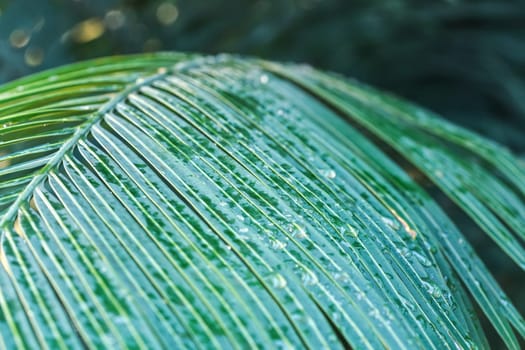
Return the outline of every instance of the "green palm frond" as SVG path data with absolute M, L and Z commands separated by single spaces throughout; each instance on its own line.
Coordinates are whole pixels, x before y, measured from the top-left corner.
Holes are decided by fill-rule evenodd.
M 525 338 L 525 323 L 458 228 L 421 184 L 421 178 L 431 181 L 523 269 L 525 265 L 525 166 L 505 149 L 414 106 L 360 84 L 306 67 L 224 56 L 210 57 L 167 53 L 96 60 L 44 72 L 0 87 L 0 348 L 259 348 L 448 349 L 489 347 L 471 301 L 477 303 L 509 348 L 519 348 L 519 338 Z

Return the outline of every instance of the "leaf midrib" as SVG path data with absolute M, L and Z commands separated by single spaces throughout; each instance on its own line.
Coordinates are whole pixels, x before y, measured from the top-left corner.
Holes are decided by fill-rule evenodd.
M 91 114 L 87 121 L 79 125 L 74 133 L 58 150 L 44 166 L 38 170 L 29 183 L 18 195 L 15 201 L 9 207 L 5 213 L 0 219 L 0 230 L 7 225 L 13 220 L 23 202 L 28 200 L 32 196 L 35 189 L 46 179 L 50 172 L 58 166 L 63 160 L 65 155 L 72 151 L 80 139 L 84 138 L 90 131 L 93 125 L 101 121 L 106 113 L 113 109 L 116 105 L 124 100 L 132 93 L 149 84 L 166 76 L 176 69 L 172 68 L 160 73 L 144 77 L 142 81 L 134 84 L 129 84 L 122 90 L 99 107 L 97 111 Z M 5 231 L 2 231 L 0 238 L 0 250 L 4 240 Z

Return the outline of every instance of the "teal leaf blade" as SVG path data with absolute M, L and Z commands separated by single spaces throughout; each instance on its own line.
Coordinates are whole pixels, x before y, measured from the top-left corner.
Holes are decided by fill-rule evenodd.
M 525 172 L 508 151 L 380 93 L 312 69 L 224 56 L 212 57 L 164 53 L 155 55 L 110 58 L 52 70 L 0 87 L 0 265 L 0 346 L 22 348 L 229 348 L 278 348 L 433 349 L 488 348 L 488 344 L 471 301 L 479 305 L 510 349 L 520 347 L 515 331 L 524 338 L 525 323 L 456 226 L 434 200 L 367 132 L 373 133 L 419 167 L 519 264 L 523 266 L 524 193 L 521 180 Z M 441 169 L 434 168 L 424 157 L 440 161 Z

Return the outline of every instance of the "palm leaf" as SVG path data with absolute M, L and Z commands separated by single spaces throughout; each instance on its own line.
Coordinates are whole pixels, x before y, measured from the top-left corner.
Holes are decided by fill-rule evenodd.
M 525 258 L 522 241 L 525 235 L 525 166 L 503 148 L 405 102 L 352 81 L 305 67 L 222 56 L 209 58 L 178 54 L 158 54 L 97 60 L 51 70 L 0 87 L 0 263 L 0 348 L 125 348 L 294 348 L 488 348 L 471 301 L 476 301 L 509 348 L 517 348 L 525 333 L 525 322 L 454 223 L 424 187 L 419 178 L 426 176 L 502 248 L 523 269 Z

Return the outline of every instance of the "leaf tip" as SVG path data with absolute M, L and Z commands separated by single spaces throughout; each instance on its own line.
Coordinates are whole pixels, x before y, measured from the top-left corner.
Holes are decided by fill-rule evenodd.
M 13 228 L 15 232 L 23 238 L 26 239 L 26 236 L 20 223 L 20 220 L 19 215 L 15 220 Z
M 11 271 L 9 264 L 9 263 L 5 254 L 4 250 L 2 246 L 0 246 L 0 264 L 6 272 L 10 275 L 12 274 Z

